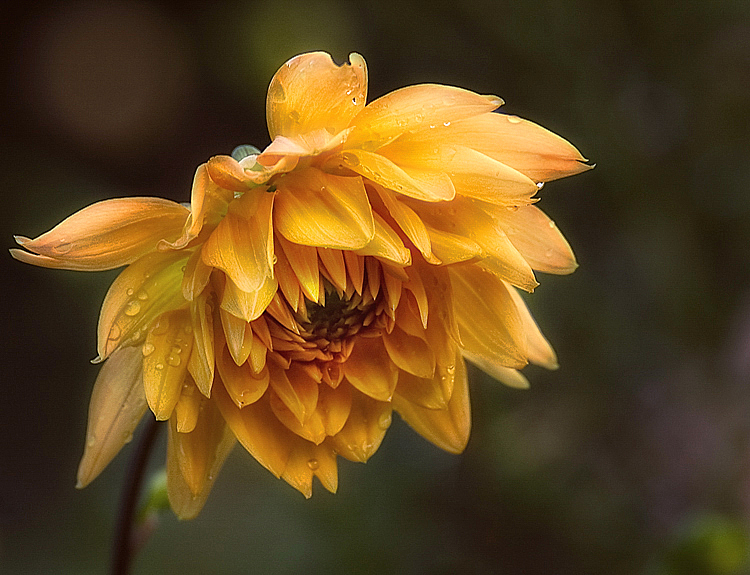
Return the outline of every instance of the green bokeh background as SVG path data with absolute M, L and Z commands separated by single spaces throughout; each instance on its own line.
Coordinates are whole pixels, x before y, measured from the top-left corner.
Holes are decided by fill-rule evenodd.
M 93 201 L 120 196 L 159 196 L 187 202 L 194 169 L 208 158 L 244 143 L 266 146 L 265 91 L 273 72 L 289 57 L 308 50 L 327 50 L 341 63 L 352 50 L 364 54 L 370 69 L 370 99 L 413 82 L 442 82 L 504 97 L 506 111 L 534 120 L 571 140 L 598 166 L 591 172 L 545 186 L 540 204 L 567 234 L 581 265 L 572 277 L 540 276 L 541 286 L 527 300 L 561 359 L 560 371 L 529 369 L 530 391 L 511 390 L 471 370 L 473 432 L 464 455 L 447 455 L 422 439 L 396 418 L 380 450 L 366 465 L 341 462 L 339 493 L 332 496 L 318 486 L 309 502 L 238 449 L 232 454 L 201 516 L 183 523 L 167 514 L 136 560 L 134 574 L 302 573 L 720 575 L 748 573 L 750 486 L 750 6 L 747 0 L 684 1 L 606 0 L 351 2 L 347 0 L 214 2 L 79 1 L 3 3 L 0 90 L 0 236 L 10 248 L 13 233 L 35 236 Z M 74 490 L 76 464 L 82 451 L 88 398 L 97 370 L 92 364 L 98 307 L 116 272 L 85 274 L 34 268 L 0 257 L 3 334 L 0 415 L 0 574 L 89 574 L 104 573 L 128 449 L 85 491 Z M 163 458 L 163 445 L 153 461 L 155 472 Z

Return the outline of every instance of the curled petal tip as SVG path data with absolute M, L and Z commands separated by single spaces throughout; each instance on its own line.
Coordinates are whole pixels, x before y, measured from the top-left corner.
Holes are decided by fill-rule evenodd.
M 106 357 L 102 357 L 101 355 L 97 355 L 96 357 L 90 360 L 90 363 L 96 365 L 101 363 L 105 361 Z
M 13 237 L 17 244 L 23 246 L 32 241 L 31 238 L 19 235 L 14 235 Z
M 495 95 L 485 95 L 484 97 L 493 105 L 499 108 L 500 107 L 505 103 L 503 99 Z

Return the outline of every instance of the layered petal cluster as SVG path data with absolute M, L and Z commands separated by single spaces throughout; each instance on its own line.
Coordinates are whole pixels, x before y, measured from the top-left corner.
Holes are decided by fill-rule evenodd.
M 533 270 L 562 274 L 577 267 L 570 247 L 551 219 L 534 205 L 542 183 L 589 169 L 580 153 L 564 139 L 528 121 L 495 112 L 502 100 L 453 87 L 426 84 L 403 88 L 366 104 L 367 74 L 364 59 L 353 53 L 348 64 L 337 66 L 326 53 L 308 53 L 292 59 L 275 74 L 267 94 L 267 121 L 272 142 L 263 152 L 242 147 L 232 156 L 216 156 L 197 168 L 189 207 L 155 198 L 114 199 L 89 206 L 34 240 L 20 236 L 13 257 L 39 266 L 78 270 L 102 270 L 126 266 L 106 294 L 98 325 L 98 361 L 104 362 L 92 394 L 86 445 L 78 476 L 80 487 L 92 481 L 127 442 L 144 414 L 169 422 L 167 460 L 169 500 L 179 517 L 193 517 L 199 512 L 228 453 L 237 441 L 267 469 L 310 497 L 313 475 L 331 492 L 337 489 L 337 456 L 364 462 L 378 449 L 395 411 L 419 433 L 444 450 L 457 453 L 465 448 L 471 427 L 465 358 L 511 386 L 529 385 L 519 370 L 530 362 L 555 369 L 555 354 L 538 329 L 517 290 L 531 291 L 537 284 Z

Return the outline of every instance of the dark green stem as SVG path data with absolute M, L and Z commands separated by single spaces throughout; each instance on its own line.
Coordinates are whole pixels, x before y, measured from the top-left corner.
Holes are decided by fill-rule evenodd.
M 115 533 L 112 551 L 111 575 L 127 575 L 136 549 L 133 543 L 133 537 L 134 529 L 133 524 L 144 474 L 152 448 L 161 425 L 149 414 L 146 418 L 146 423 L 130 460 L 122 493 L 115 529 Z

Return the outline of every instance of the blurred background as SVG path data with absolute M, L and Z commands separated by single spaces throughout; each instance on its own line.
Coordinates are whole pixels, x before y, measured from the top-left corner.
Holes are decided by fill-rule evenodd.
M 750 99 L 750 4 L 745 0 L 684 1 L 580 0 L 422 2 L 322 0 L 184 2 L 80 0 L 65 2 L 3 2 L 0 56 L 0 238 L 12 248 L 12 234 L 37 235 L 91 202 L 118 196 L 159 196 L 186 202 L 197 165 L 240 144 L 268 145 L 264 94 L 274 70 L 300 51 L 327 50 L 341 63 L 352 50 L 364 54 L 370 69 L 370 99 L 407 84 L 432 81 L 503 96 L 506 112 L 526 117 L 566 137 L 597 165 L 594 171 L 545 186 L 540 206 L 556 220 L 577 253 L 580 267 L 571 277 L 540 276 L 541 286 L 527 300 L 560 357 L 557 372 L 529 369 L 530 391 L 511 390 L 472 370 L 473 433 L 462 456 L 445 455 L 396 419 L 378 454 L 365 465 L 341 462 L 338 495 L 317 488 L 309 501 L 264 470 L 241 448 L 232 454 L 201 516 L 187 523 L 164 513 L 159 528 L 136 559 L 134 574 L 344 573 L 471 574 L 750 574 Z M 116 272 L 92 274 L 37 269 L 14 261 L 0 256 L 3 335 L 0 416 L 0 572 L 12 574 L 84 574 L 105 572 L 128 449 L 85 491 L 74 490 L 76 466 L 83 449 L 88 399 L 95 376 L 95 330 L 99 306 Z M 154 470 L 163 460 L 163 445 L 153 458 Z

